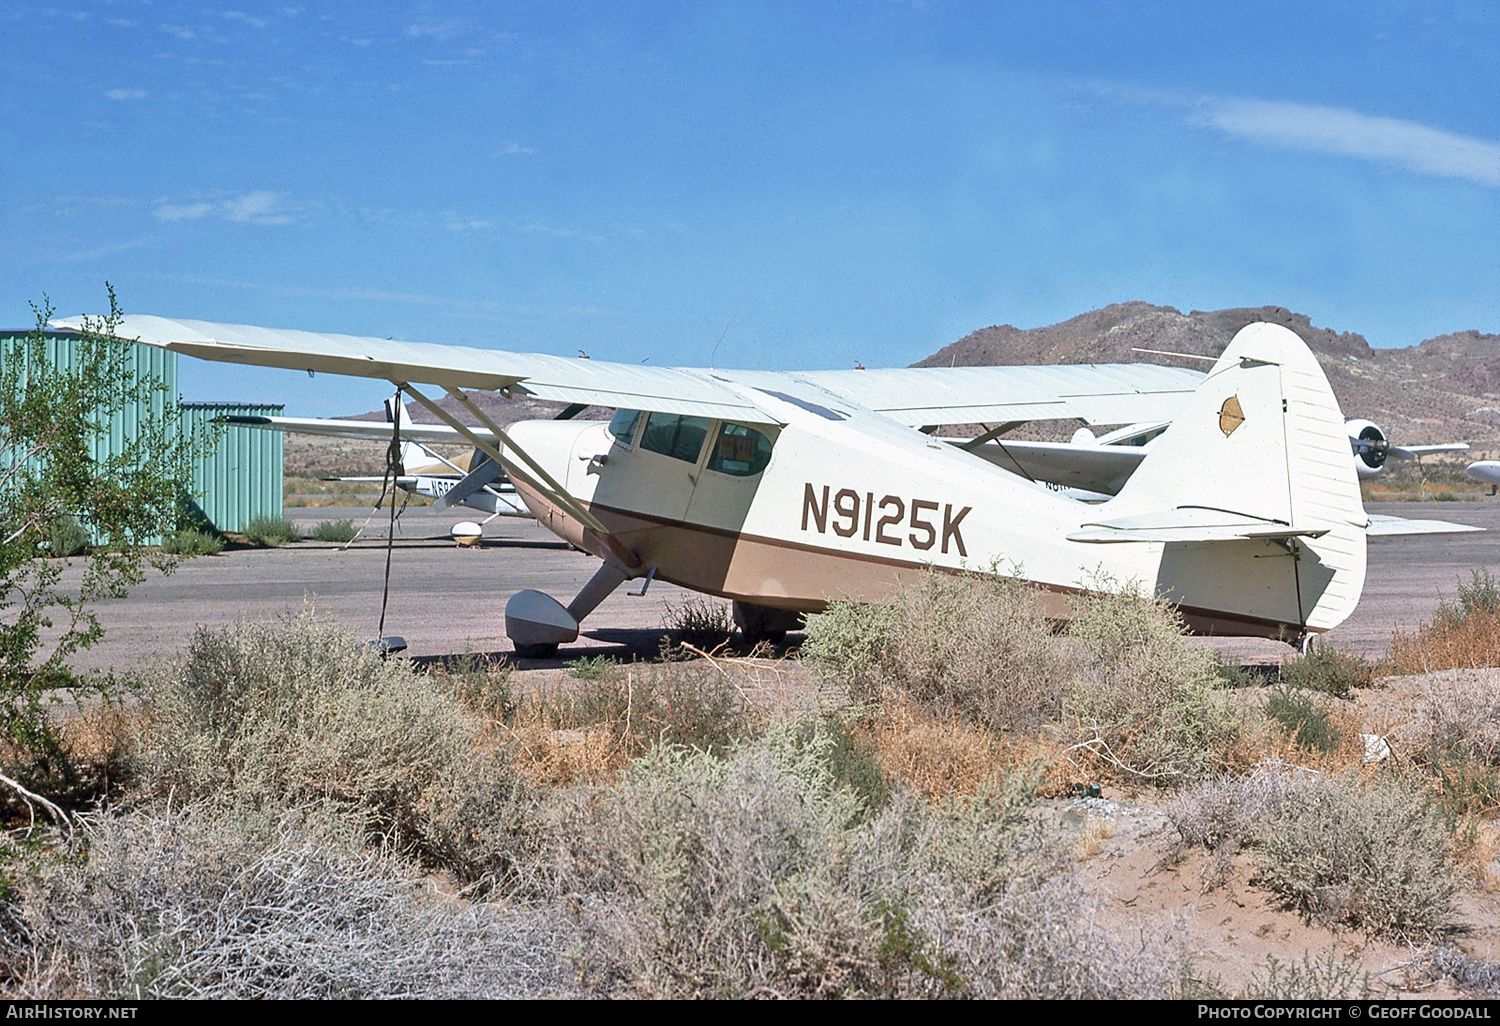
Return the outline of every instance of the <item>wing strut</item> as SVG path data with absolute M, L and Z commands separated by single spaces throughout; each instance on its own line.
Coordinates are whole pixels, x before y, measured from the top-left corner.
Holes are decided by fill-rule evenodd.
M 464 404 L 501 444 L 496 445 L 480 436 L 409 383 L 396 381 L 397 386 L 488 455 L 513 478 L 534 489 L 548 499 L 556 503 L 599 538 L 612 554 L 632 570 L 641 566 L 640 557 L 626 548 L 603 523 L 585 509 L 542 467 L 514 442 L 502 428 L 474 405 L 467 394 L 455 387 L 447 388 L 449 395 Z M 520 458 L 528 469 L 524 469 L 505 455 L 507 451 Z
M 1013 429 L 1028 422 L 1017 420 L 1015 421 L 1006 421 L 961 445 L 960 447 L 971 452 L 975 452 L 986 443 L 993 440 Z

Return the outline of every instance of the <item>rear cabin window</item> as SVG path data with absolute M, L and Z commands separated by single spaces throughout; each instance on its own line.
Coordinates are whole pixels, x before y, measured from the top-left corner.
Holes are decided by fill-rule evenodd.
M 711 422 L 705 418 L 661 413 L 650 413 L 640 443 L 642 449 L 662 454 L 691 463 L 696 464 Z
M 627 445 L 633 442 L 637 425 L 641 416 L 641 411 L 624 409 L 618 409 L 609 423 L 608 430 L 610 434 L 618 440 Z
M 751 476 L 757 474 L 765 468 L 769 461 L 771 453 L 771 442 L 759 432 L 746 426 L 734 424 L 723 424 L 715 442 L 707 465 L 708 469 L 734 476 Z

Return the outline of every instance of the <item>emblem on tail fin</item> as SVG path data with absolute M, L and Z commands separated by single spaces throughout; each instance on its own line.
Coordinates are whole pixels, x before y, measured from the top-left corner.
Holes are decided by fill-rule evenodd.
M 1224 401 L 1219 412 L 1219 427 L 1227 439 L 1245 420 L 1243 411 L 1236 395 L 1233 395 Z

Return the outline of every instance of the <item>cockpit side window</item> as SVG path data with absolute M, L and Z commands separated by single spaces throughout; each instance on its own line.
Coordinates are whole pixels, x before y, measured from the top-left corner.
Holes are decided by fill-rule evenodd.
M 655 412 L 649 414 L 640 442 L 640 448 L 696 464 L 711 422 L 705 418 Z
M 626 445 L 633 443 L 637 426 L 641 416 L 641 411 L 624 409 L 618 409 L 609 423 L 608 430 L 611 435 L 620 442 Z
M 709 457 L 707 469 L 730 475 L 746 477 L 760 473 L 770 461 L 772 442 L 758 431 L 742 425 L 726 423 L 722 426 Z

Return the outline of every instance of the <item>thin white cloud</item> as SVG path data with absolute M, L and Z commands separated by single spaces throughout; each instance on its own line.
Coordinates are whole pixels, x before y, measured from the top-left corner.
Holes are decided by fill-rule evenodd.
M 186 202 L 158 201 L 153 211 L 154 218 L 166 222 L 174 222 L 213 219 L 242 223 L 269 225 L 281 225 L 292 224 L 301 218 L 306 211 L 288 202 L 286 194 L 268 190 L 255 190 L 231 194 L 215 193 L 200 197 L 189 197 Z
M 265 29 L 269 23 L 267 19 L 256 17 L 238 10 L 218 11 L 220 18 L 246 24 L 258 29 Z
M 445 42 L 466 34 L 467 28 L 456 21 L 451 20 L 441 21 L 428 20 L 407 25 L 403 32 L 404 36 L 412 39 L 429 38 Z
M 527 156 L 534 155 L 536 151 L 531 147 L 523 146 L 516 142 L 512 141 L 496 150 L 496 156 Z
M 210 215 L 214 209 L 213 204 L 203 202 L 187 204 L 159 204 L 152 214 L 159 220 L 170 222 L 201 219 Z
M 136 239 L 123 242 L 76 250 L 54 250 L 42 258 L 60 263 L 87 263 L 137 249 L 145 245 L 148 240 L 142 239 Z
M 178 25 L 160 24 L 159 30 L 173 36 L 180 40 L 189 41 L 196 39 L 196 34 L 193 29 L 186 26 Z
M 1354 157 L 1425 174 L 1465 180 L 1492 187 L 1500 187 L 1500 145 L 1399 119 L 1373 116 L 1342 108 L 1241 98 L 1213 98 L 1203 101 L 1191 121 L 1251 141 L 1284 148 Z
M 141 100 L 147 98 L 148 94 L 145 90 L 134 88 L 118 88 L 105 91 L 104 96 L 108 99 L 115 101 L 126 101 Z

